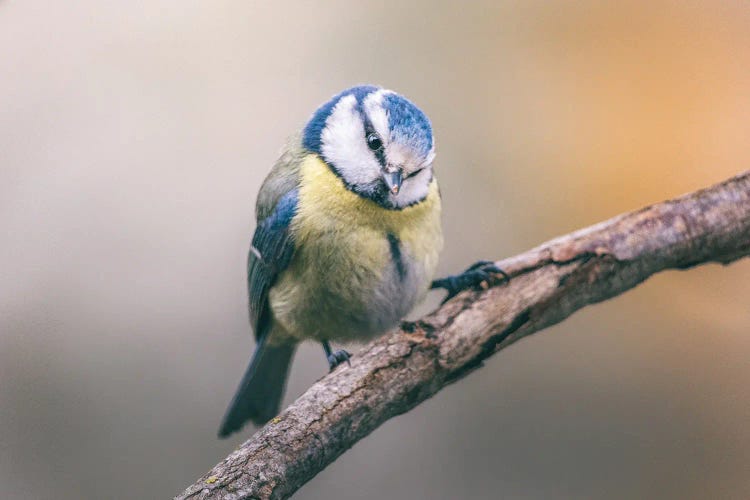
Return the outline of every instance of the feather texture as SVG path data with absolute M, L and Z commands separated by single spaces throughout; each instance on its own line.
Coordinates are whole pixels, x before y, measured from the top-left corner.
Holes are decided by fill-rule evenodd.
M 247 265 L 249 308 L 251 324 L 257 339 L 263 338 L 270 325 L 270 313 L 268 301 L 268 292 L 280 273 L 287 268 L 294 253 L 294 239 L 290 230 L 290 224 L 297 210 L 300 159 L 304 153 L 299 144 L 299 136 L 291 139 L 261 187 L 256 205 L 257 226 L 253 237 Z
M 247 420 L 260 425 L 278 413 L 291 360 L 297 343 L 307 339 L 352 341 L 366 339 L 385 333 L 413 308 L 428 290 L 442 245 L 439 190 L 432 171 L 434 147 L 430 122 L 414 104 L 390 91 L 371 86 L 359 86 L 346 90 L 319 108 L 301 134 L 291 139 L 261 187 L 256 204 L 257 223 L 247 261 L 249 315 L 258 344 L 218 432 L 222 438 L 241 428 Z
M 301 162 L 297 212 L 290 225 L 295 243 L 295 253 L 287 269 L 281 273 L 269 293 L 269 302 L 278 328 L 273 335 L 287 335 L 297 341 L 307 339 L 330 340 L 366 340 L 391 328 L 423 298 L 432 279 L 442 245 L 440 217 L 440 198 L 436 181 L 432 179 L 427 197 L 421 203 L 398 210 L 390 210 L 347 189 L 345 185 L 317 155 L 310 154 Z

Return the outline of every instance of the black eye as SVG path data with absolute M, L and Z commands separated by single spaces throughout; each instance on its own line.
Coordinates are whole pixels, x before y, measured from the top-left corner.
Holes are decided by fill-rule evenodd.
M 381 139 L 375 133 L 371 133 L 367 135 L 366 140 L 369 148 L 374 151 L 381 149 L 382 145 Z

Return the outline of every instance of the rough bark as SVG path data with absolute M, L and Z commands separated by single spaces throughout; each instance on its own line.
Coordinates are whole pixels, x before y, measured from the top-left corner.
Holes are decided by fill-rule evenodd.
M 624 215 L 556 239 L 520 255 L 497 262 L 511 277 L 510 283 L 498 279 L 477 290 L 464 291 L 432 313 L 369 344 L 353 357 L 351 367 L 343 365 L 317 382 L 285 410 L 177 498 L 182 499 L 286 499 L 341 454 L 388 419 L 405 412 L 482 364 L 484 359 L 524 337 L 559 322 L 583 306 L 608 299 L 639 284 L 653 274 L 666 269 L 683 269 L 709 262 L 727 264 L 750 253 L 750 170 L 718 185 Z

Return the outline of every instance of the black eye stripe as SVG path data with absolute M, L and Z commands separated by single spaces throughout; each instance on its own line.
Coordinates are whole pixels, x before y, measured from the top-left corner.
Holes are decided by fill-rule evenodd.
M 364 127 L 365 135 L 365 140 L 369 147 L 373 152 L 381 167 L 385 167 L 386 162 L 385 155 L 385 148 L 383 147 L 382 140 L 375 130 L 372 124 L 367 116 L 363 116 Z M 370 142 L 369 140 L 371 136 L 375 137 L 379 143 L 378 147 L 374 148 L 370 146 Z
M 426 168 L 424 167 L 421 168 L 412 172 L 403 179 L 408 179 L 415 176 L 421 172 Z

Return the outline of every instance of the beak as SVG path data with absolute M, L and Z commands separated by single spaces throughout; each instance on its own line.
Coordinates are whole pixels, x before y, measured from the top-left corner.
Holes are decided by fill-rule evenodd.
M 389 167 L 383 172 L 383 178 L 388 188 L 394 195 L 398 193 L 400 188 L 402 184 L 402 173 L 401 169 Z

